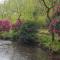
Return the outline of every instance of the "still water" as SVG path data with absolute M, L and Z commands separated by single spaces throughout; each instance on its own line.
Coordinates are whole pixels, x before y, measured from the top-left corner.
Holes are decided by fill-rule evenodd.
M 12 45 L 14 44 L 10 41 L 4 41 L 0 40 L 0 60 L 49 60 L 48 55 L 48 53 L 39 48 L 36 47 L 36 48 L 24 46 L 20 45 L 18 46 Z

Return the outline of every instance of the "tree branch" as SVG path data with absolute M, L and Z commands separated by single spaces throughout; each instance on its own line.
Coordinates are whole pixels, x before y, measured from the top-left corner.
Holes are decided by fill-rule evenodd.
M 46 4 L 45 0 L 42 0 L 46 8 L 49 9 L 49 8 Z
M 21 13 L 19 12 L 19 8 L 17 4 L 17 0 L 15 0 L 16 6 L 18 7 L 16 7 L 18 15 L 18 19 L 20 19 Z
M 42 0 L 46 8 L 49 9 L 53 8 L 55 5 L 56 1 L 55 0 L 54 4 L 54 6 L 52 2 L 52 7 L 49 8 L 46 3 L 45 0 Z
M 49 15 L 50 10 L 56 5 L 51 4 L 53 5 L 53 6 L 49 8 L 46 3 L 45 0 L 42 0 L 44 4 L 47 9 L 47 16 L 50 21 L 51 19 Z M 57 1 L 53 2 L 56 3 L 56 2 Z

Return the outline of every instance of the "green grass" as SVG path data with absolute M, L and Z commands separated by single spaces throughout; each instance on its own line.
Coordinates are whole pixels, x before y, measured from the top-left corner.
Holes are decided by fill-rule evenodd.
M 59 51 L 60 49 L 60 42 L 58 40 L 58 36 L 55 36 L 55 39 L 52 43 L 52 35 L 50 33 L 49 34 L 47 30 L 44 31 L 44 29 L 41 31 L 39 32 L 43 34 L 39 34 L 39 42 L 41 43 L 46 47 L 50 48 L 54 51 Z

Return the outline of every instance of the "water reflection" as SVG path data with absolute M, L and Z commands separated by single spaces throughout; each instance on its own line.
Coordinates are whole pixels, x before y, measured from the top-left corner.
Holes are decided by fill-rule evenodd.
M 47 53 L 39 48 L 35 47 L 32 47 L 22 46 L 21 45 L 15 48 L 15 54 L 13 55 L 17 55 L 13 57 L 16 58 L 13 60 L 18 60 L 16 59 L 21 60 L 19 59 L 24 60 L 49 60 L 48 57 L 48 53 Z M 19 57 L 17 57 L 18 54 Z
M 0 60 L 11 60 L 13 49 L 10 47 L 6 45 L 2 45 L 4 46 L 0 46 Z
M 28 47 L 28 46 L 19 45 L 20 46 L 12 45 L 12 43 L 10 43 L 9 45 L 8 44 L 6 45 L 6 40 L 5 43 L 2 43 L 2 45 L 0 45 L 0 60 L 50 60 L 48 59 L 48 54 L 47 53 L 39 48 L 36 47 Z M 1 41 L 2 42 L 2 41 Z M 4 42 L 4 41 L 3 42 Z

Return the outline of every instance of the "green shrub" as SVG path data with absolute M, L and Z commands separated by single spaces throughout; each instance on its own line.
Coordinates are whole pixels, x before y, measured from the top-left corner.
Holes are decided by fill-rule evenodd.
M 34 44 L 37 40 L 38 39 L 37 36 L 38 31 L 40 28 L 40 24 L 34 21 L 27 21 L 26 24 L 25 22 L 21 28 L 19 36 L 19 41 L 27 44 Z
M 52 39 L 51 35 L 41 34 L 40 35 L 40 39 L 39 39 L 41 44 L 43 44 L 43 46 L 49 48 L 53 50 L 51 51 L 58 52 L 60 49 L 60 42 L 56 39 L 58 38 L 57 35 L 55 39 L 53 43 L 52 41 Z

